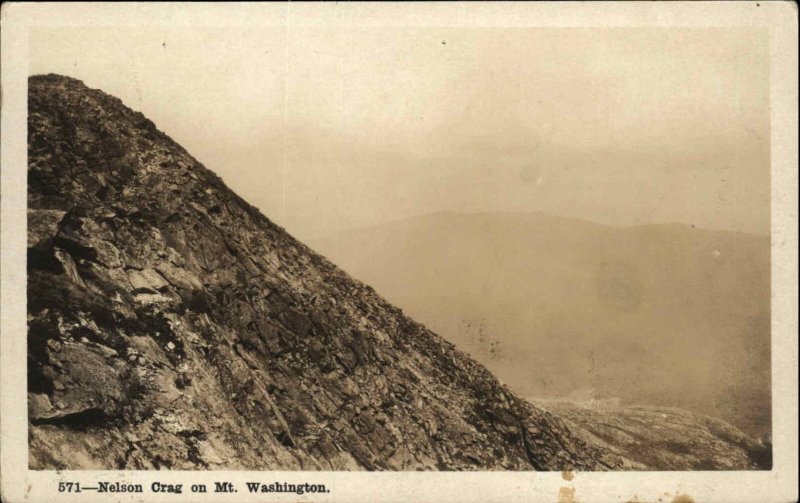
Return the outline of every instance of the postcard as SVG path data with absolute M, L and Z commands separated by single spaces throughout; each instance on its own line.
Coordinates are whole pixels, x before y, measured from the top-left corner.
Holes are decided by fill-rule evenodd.
M 2 12 L 2 332 L 0 484 L 3 501 L 438 502 L 790 502 L 797 498 L 797 9 L 788 2 L 520 2 L 292 3 L 4 4 Z

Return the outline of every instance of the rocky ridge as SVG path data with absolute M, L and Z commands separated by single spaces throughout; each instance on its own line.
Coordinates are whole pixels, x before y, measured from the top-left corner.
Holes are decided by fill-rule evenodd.
M 47 75 L 29 79 L 28 318 L 29 463 L 32 469 L 92 469 L 515 470 L 602 470 L 623 467 L 623 458 L 577 434 L 557 416 L 518 397 L 483 367 L 276 226 L 140 114 L 125 107 L 120 100 L 65 76 Z
M 722 420 L 673 407 L 625 405 L 601 400 L 581 403 L 562 400 L 542 400 L 532 399 L 533 403 L 556 414 L 567 422 L 575 433 L 590 443 L 604 446 L 624 459 L 623 470 L 644 470 L 648 469 L 689 471 L 696 470 L 769 470 L 772 466 L 771 445 L 754 439 L 737 428 Z

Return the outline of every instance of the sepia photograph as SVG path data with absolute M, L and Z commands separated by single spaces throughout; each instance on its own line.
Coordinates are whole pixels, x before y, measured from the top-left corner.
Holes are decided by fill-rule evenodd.
M 571 480 L 597 472 L 657 472 L 676 481 L 686 472 L 777 474 L 775 448 L 790 449 L 796 467 L 797 441 L 775 425 L 797 424 L 797 387 L 785 377 L 796 370 L 796 277 L 776 275 L 776 267 L 796 267 L 796 201 L 775 200 L 776 177 L 797 181 L 797 172 L 778 176 L 773 160 L 787 145 L 775 142 L 775 83 L 773 19 L 782 19 L 797 40 L 796 8 L 760 7 L 773 16 L 762 22 L 697 25 L 561 25 L 512 22 L 515 13 L 548 12 L 522 4 L 347 4 L 213 6 L 198 23 L 178 4 L 130 8 L 133 23 L 98 7 L 98 21 L 78 22 L 79 3 L 66 10 L 76 22 L 53 23 L 32 8 L 22 11 L 43 22 L 24 26 L 24 65 L 15 65 L 21 164 L 3 161 L 3 176 L 14 166 L 23 189 L 12 208 L 4 189 L 3 226 L 13 210 L 21 220 L 15 308 L 3 297 L 3 340 L 16 339 L 14 383 L 4 374 L 2 417 L 9 418 L 8 387 L 19 389 L 23 447 L 14 451 L 21 473 L 58 474 L 44 491 L 134 497 L 194 496 L 260 502 L 269 494 L 337 501 L 336 483 L 313 474 L 333 472 L 477 472 L 493 477 L 550 471 L 563 487 L 547 497 L 518 494 L 506 501 L 652 501 L 631 489 L 614 500 L 576 491 Z M 699 502 L 673 482 L 661 491 L 664 502 Z M 3 147 L 7 145 L 7 68 L 4 38 Z M 265 476 L 230 481 L 214 473 L 259 472 Z M 166 473 L 172 478 L 137 480 L 111 474 Z M 398 478 L 391 501 L 404 501 L 405 478 Z M 212 13 L 231 12 L 237 21 L 209 23 Z M 3 268 L 8 274 L 11 243 L 3 236 Z M 202 472 L 201 484 L 177 475 Z M 3 29 L 15 7 L 5 4 Z M 729 492 L 713 501 L 740 501 Z

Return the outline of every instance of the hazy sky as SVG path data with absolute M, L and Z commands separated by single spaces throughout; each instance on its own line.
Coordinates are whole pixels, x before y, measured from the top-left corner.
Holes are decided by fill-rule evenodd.
M 67 74 L 116 96 L 133 109 L 139 110 L 265 214 L 303 240 L 348 228 L 379 223 L 437 211 L 537 211 L 619 225 L 675 221 L 707 228 L 769 233 L 769 151 L 768 40 L 765 32 L 727 29 L 439 28 L 326 29 L 275 26 L 260 28 L 189 29 L 185 28 L 37 29 L 30 33 L 30 72 Z

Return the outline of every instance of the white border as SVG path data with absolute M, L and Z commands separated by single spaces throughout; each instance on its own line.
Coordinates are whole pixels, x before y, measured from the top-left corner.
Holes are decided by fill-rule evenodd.
M 0 486 L 3 502 L 42 501 L 279 501 L 435 501 L 472 502 L 558 501 L 561 488 L 575 489 L 574 499 L 581 502 L 670 501 L 679 495 L 688 495 L 698 502 L 790 502 L 797 498 L 797 273 L 798 104 L 797 5 L 789 2 L 706 2 L 464 3 L 270 4 L 80 4 L 2 4 L 2 149 L 0 153 L 1 227 L 2 259 L 0 364 Z M 774 469 L 766 472 L 655 472 L 580 473 L 569 483 L 557 473 L 510 472 L 386 473 L 321 472 L 162 472 L 28 471 L 25 353 L 26 316 L 25 297 L 26 195 L 27 29 L 36 26 L 284 26 L 290 18 L 292 26 L 347 26 L 574 27 L 762 27 L 770 29 L 770 71 L 772 179 L 772 348 Z M 84 492 L 80 496 L 56 493 L 57 480 L 75 480 L 87 483 L 100 479 L 143 482 L 147 488 L 152 481 L 184 483 L 230 481 L 241 487 L 237 495 L 195 495 L 188 492 L 161 498 L 151 493 L 110 496 Z M 250 495 L 244 492 L 244 481 L 270 482 L 278 480 L 326 483 L 333 491 L 326 495 Z

